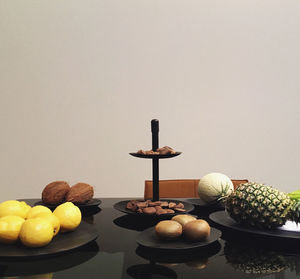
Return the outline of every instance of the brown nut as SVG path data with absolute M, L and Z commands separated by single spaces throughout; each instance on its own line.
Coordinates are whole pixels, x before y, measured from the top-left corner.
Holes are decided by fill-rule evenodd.
M 165 201 L 161 202 L 160 206 L 163 207 L 168 207 L 169 205 L 169 203 Z
M 50 183 L 43 189 L 42 194 L 42 199 L 43 203 L 48 204 L 57 204 L 61 203 L 65 201 L 65 197 L 68 192 L 69 192 L 70 188 L 70 187 L 68 183 L 64 181 L 56 181 L 51 183 Z
M 156 209 L 153 207 L 147 207 L 142 209 L 143 211 L 143 213 L 150 215 L 152 215 L 156 213 Z
M 176 208 L 184 208 L 184 204 L 182 203 L 178 203 L 176 206 Z
M 166 209 L 166 210 L 168 214 L 172 214 L 176 212 L 175 211 L 171 209 Z
M 151 202 L 151 200 L 148 204 L 148 206 L 158 206 L 162 203 L 159 201 Z
M 138 208 L 144 208 L 148 206 L 148 203 L 146 202 L 138 202 L 137 205 Z
M 132 203 L 133 202 L 128 202 L 126 208 L 134 212 L 135 212 L 137 208 L 136 204 Z
M 131 203 L 135 205 L 139 202 L 136 200 L 130 200 Z
M 177 212 L 186 212 L 186 210 L 182 208 L 178 208 L 176 207 L 173 209 Z
M 166 213 L 168 213 L 166 209 L 159 209 L 157 210 L 156 211 L 156 215 L 168 214 Z
M 176 203 L 172 202 L 170 202 L 168 207 L 171 209 L 176 207 Z
M 92 186 L 86 183 L 78 183 L 74 185 L 73 185 L 69 191 L 66 196 L 66 201 L 72 202 L 76 204 L 84 204 L 90 201 L 92 198 L 94 194 L 94 190 Z

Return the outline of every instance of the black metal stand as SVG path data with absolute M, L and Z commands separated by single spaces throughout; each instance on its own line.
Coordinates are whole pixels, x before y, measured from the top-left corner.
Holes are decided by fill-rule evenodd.
M 140 158 L 148 159 L 152 159 L 152 171 L 153 181 L 152 179 L 153 185 L 153 192 L 152 201 L 159 201 L 159 159 L 163 159 L 175 157 L 181 154 L 181 152 L 177 152 L 165 154 L 145 154 L 137 152 L 132 152 L 134 153 L 128 153 L 132 156 Z M 159 130 L 159 122 L 156 118 L 151 121 L 152 143 L 152 151 L 156 151 L 159 147 L 159 140 L 158 136 Z
M 152 158 L 152 164 L 153 184 L 153 194 L 152 201 L 158 201 L 159 199 L 159 159 L 157 156 L 156 158 Z M 159 143 L 158 137 L 159 129 L 159 122 L 157 119 L 153 119 L 151 122 L 152 142 L 152 150 L 155 151 L 158 149 Z

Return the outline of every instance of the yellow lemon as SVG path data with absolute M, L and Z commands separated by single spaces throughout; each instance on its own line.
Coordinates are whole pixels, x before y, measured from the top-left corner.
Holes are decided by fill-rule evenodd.
M 19 201 L 15 200 L 9 200 L 2 202 L 0 205 L 0 217 L 11 215 L 12 216 L 19 216 L 23 218 L 27 217 L 26 216 L 26 212 L 24 207 Z
M 51 223 L 53 227 L 53 233 L 55 237 L 59 231 L 60 227 L 60 223 L 58 218 L 51 212 L 52 213 L 46 212 L 41 212 L 36 215 L 35 214 L 35 218 L 41 218 L 45 219 Z
M 21 204 L 24 210 L 25 214 L 25 218 L 26 218 L 28 213 L 31 208 L 30 204 L 29 206 L 25 201 L 20 201 Z
M 60 224 L 60 228 L 61 232 L 71 231 L 76 229 L 79 225 L 81 221 L 81 217 L 82 218 L 80 209 L 71 202 L 66 202 L 56 207 L 56 209 L 52 212 L 58 217 Z
M 42 212 L 46 212 L 51 213 L 53 212 L 48 208 L 44 206 L 40 205 L 36 205 L 38 206 L 35 206 L 31 208 L 30 209 L 27 214 L 27 217 L 25 218 L 29 219 L 33 218 L 38 214 Z
M 34 218 L 30 219 L 27 219 L 23 224 L 20 231 L 19 237 L 21 241 L 25 246 L 32 247 L 41 247 L 46 245 L 52 240 L 53 236 L 53 228 L 52 224 L 48 221 L 42 218 Z
M 46 273 L 42 274 L 39 274 L 26 276 L 22 276 L 23 279 L 52 279 L 53 277 L 53 273 Z
M 25 221 L 22 217 L 18 216 L 5 216 L 0 218 L 0 242 L 3 243 L 13 243 L 17 241 L 19 236 L 19 235 L 22 225 Z

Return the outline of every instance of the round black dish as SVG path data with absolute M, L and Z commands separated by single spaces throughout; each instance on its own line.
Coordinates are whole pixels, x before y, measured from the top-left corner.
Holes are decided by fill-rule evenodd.
M 128 153 L 132 156 L 140 158 L 152 159 L 155 158 L 162 159 L 175 157 L 181 154 L 181 152 L 176 152 L 173 154 L 156 154 L 158 155 L 152 154 L 148 154 L 132 153 Z
M 77 206 L 81 209 L 89 209 L 100 205 L 101 204 L 101 200 L 96 198 L 92 198 L 88 203 L 84 204 L 74 204 Z M 56 208 L 56 207 L 60 205 L 61 204 L 52 205 L 43 203 L 40 199 L 40 201 L 38 201 L 33 205 L 42 205 L 47 207 L 52 210 Z
M 230 217 L 226 211 L 218 211 L 209 215 L 209 219 L 216 224 L 224 228 L 239 232 L 241 232 L 254 235 L 255 236 L 270 237 L 279 239 L 296 240 L 300 241 L 300 232 L 283 230 L 282 228 L 269 229 L 269 230 L 265 229 L 261 229 L 243 226 L 237 223 Z
M 25 246 L 20 243 L 12 244 L 9 245 L 5 244 L 0 244 L 0 258 L 18 258 L 25 257 L 23 258 L 34 257 L 38 257 L 52 255 L 65 252 L 82 246 L 94 240 L 98 237 L 98 233 L 94 226 L 86 223 L 87 222 L 82 222 L 76 230 L 71 232 L 62 233 L 55 236 L 51 242 L 47 246 L 39 248 L 30 248 Z
M 166 250 L 179 250 L 183 251 L 188 250 L 204 247 L 216 241 L 220 238 L 222 233 L 218 229 L 212 228 L 211 227 L 211 232 L 209 237 L 205 240 L 197 242 L 193 242 L 187 241 L 182 237 L 176 240 L 172 241 L 165 241 L 161 240 L 156 236 L 155 227 L 150 227 L 152 228 L 147 229 L 139 234 L 136 240 L 138 244 L 144 247 L 155 249 Z
M 119 203 L 114 204 L 114 207 L 115 209 L 128 214 L 138 216 L 157 217 L 173 216 L 176 215 L 181 214 L 185 214 L 190 212 L 194 210 L 194 206 L 191 204 L 183 201 L 177 200 L 170 200 L 162 199 L 159 201 L 165 201 L 179 203 L 179 202 L 183 204 L 186 211 L 184 212 L 178 212 L 166 214 L 158 215 L 151 215 L 134 212 L 126 208 L 127 204 L 130 200 L 126 200 L 118 202 Z

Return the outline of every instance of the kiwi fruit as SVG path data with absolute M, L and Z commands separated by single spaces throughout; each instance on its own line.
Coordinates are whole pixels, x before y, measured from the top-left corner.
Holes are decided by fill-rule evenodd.
M 211 229 L 209 225 L 205 220 L 201 219 L 199 219 L 186 223 L 183 227 L 183 233 L 186 239 L 190 241 L 202 241 L 208 238 L 210 234 Z
M 172 216 L 172 220 L 178 222 L 183 226 L 187 223 L 191 221 L 197 220 L 196 219 L 196 218 L 190 215 L 184 214 L 181 214 L 177 215 L 173 217 Z
M 155 230 L 157 237 L 163 240 L 175 240 L 179 238 L 182 234 L 182 228 L 181 224 L 175 221 L 169 220 L 163 220 L 165 221 L 161 221 L 155 226 Z

